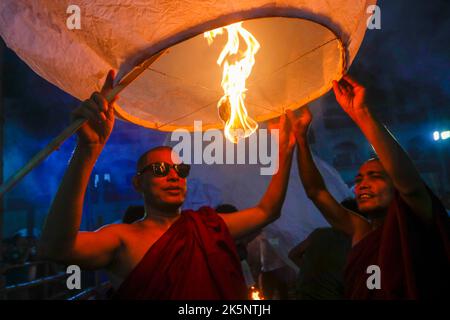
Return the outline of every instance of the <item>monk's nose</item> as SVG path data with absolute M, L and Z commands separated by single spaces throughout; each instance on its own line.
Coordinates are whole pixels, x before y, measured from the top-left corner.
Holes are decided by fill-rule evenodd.
M 177 181 L 179 180 L 179 176 L 178 175 L 174 169 L 175 168 L 170 168 L 170 169 L 169 173 L 167 177 L 169 181 Z
M 366 180 L 362 180 L 364 181 L 361 181 L 358 187 L 359 190 L 364 190 L 369 189 L 369 185 Z

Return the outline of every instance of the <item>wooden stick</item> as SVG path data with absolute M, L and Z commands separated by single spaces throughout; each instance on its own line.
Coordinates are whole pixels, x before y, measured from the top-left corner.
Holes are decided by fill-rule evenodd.
M 32 170 L 37 166 L 53 152 L 59 148 L 61 144 L 76 132 L 87 120 L 82 118 L 76 120 L 72 123 L 55 138 L 43 149 L 38 153 L 23 167 L 7 180 L 4 184 L 0 186 L 0 198 L 11 189 Z M 131 83 L 166 51 L 162 50 L 136 67 L 125 76 L 109 93 L 105 98 L 109 102 L 119 93 Z

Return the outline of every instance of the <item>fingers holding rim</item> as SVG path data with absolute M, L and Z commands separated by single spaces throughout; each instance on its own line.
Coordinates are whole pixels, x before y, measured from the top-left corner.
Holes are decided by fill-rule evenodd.
M 307 115 L 312 117 L 311 110 L 310 112 L 309 105 L 304 105 L 306 106 L 301 107 L 299 112 L 300 112 L 301 117 L 302 116 Z
M 285 112 L 279 117 L 279 127 L 281 128 L 285 128 L 285 127 L 287 123 L 287 116 Z
M 94 109 L 83 107 L 79 107 L 72 112 L 72 117 L 75 118 L 83 118 L 95 123 L 101 121 L 102 118 L 100 117 L 98 113 L 93 110 Z
M 103 120 L 106 120 L 106 117 L 104 113 L 100 110 L 101 106 L 92 99 L 87 99 L 89 100 L 85 100 L 79 108 L 79 109 L 84 110 L 88 110 L 88 114 L 92 114 L 95 115 L 96 119 L 92 118 L 93 121 L 95 121 L 99 122 Z
M 92 101 L 93 99 L 96 104 L 97 108 L 100 112 L 107 112 L 108 108 L 108 103 L 106 99 L 100 93 L 96 92 L 94 92 L 91 97 Z
M 287 119 L 292 123 L 290 124 L 294 124 L 296 122 L 296 118 L 294 113 L 291 109 L 287 109 L 289 110 L 286 110 Z
M 109 108 L 108 108 L 107 112 L 105 112 L 107 118 L 111 120 L 112 119 L 114 118 L 115 110 L 115 106 L 116 102 L 119 98 L 119 97 L 117 94 L 109 104 Z
M 276 118 L 273 118 L 269 120 L 268 120 L 267 124 L 267 128 L 270 130 L 277 129 L 279 129 L 280 125 L 279 127 L 280 121 L 280 117 Z
M 342 95 L 343 93 L 341 89 L 341 87 L 337 81 L 335 80 L 333 80 L 332 85 L 333 85 L 333 89 L 336 95 Z
M 347 74 L 343 76 L 343 79 L 345 79 L 345 81 L 353 87 L 361 87 L 361 84 L 357 82 L 354 78 Z
M 112 90 L 114 82 L 115 76 L 115 71 L 111 69 L 108 73 L 104 83 L 101 90 L 101 94 L 105 96 L 108 92 Z

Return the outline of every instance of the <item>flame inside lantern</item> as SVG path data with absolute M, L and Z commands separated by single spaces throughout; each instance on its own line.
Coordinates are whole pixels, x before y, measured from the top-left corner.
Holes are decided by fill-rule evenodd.
M 228 40 L 221 52 L 217 61 L 218 66 L 223 65 L 222 86 L 224 93 L 218 103 L 219 115 L 225 123 L 224 132 L 226 138 L 234 143 L 238 142 L 240 138 L 245 138 L 251 135 L 258 128 L 258 124 L 248 116 L 244 102 L 246 89 L 245 84 L 252 70 L 255 61 L 254 57 L 260 47 L 259 43 L 253 35 L 242 26 L 242 22 L 238 22 L 225 27 L 212 30 L 204 33 L 204 37 L 208 40 L 210 46 L 216 36 L 222 34 L 225 28 L 228 35 Z M 239 50 L 240 44 L 240 37 L 244 40 L 246 47 L 245 51 Z
M 258 289 L 253 286 L 250 289 L 250 296 L 251 300 L 264 300 L 264 296 L 262 294 Z

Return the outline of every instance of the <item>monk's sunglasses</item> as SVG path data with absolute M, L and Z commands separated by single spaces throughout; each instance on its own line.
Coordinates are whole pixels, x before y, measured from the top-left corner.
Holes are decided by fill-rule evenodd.
M 164 177 L 168 175 L 170 171 L 171 168 L 173 168 L 180 178 L 185 178 L 189 175 L 190 169 L 190 165 L 181 163 L 182 164 L 174 164 L 172 165 L 168 163 L 164 162 L 155 162 L 157 163 L 152 163 L 146 166 L 139 171 L 138 170 L 137 175 L 141 175 L 145 172 L 149 170 L 151 170 L 152 175 L 156 177 Z

